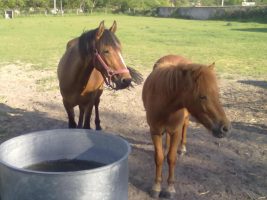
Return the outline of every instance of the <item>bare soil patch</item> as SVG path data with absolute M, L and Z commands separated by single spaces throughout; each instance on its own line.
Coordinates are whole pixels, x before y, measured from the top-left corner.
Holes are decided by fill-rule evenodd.
M 220 139 L 215 138 L 205 129 L 200 125 L 194 122 L 190 122 L 188 133 L 187 155 L 178 158 L 176 169 L 176 181 L 175 185 L 177 192 L 176 199 L 191 200 L 226 200 L 267 199 L 267 81 L 245 77 L 232 76 L 236 78 L 229 79 L 221 77 L 219 83 L 221 90 L 221 98 L 228 116 L 232 120 L 233 129 L 232 133 L 228 138 Z M 12 137 L 34 131 L 59 128 L 67 128 L 67 117 L 61 101 L 61 97 L 57 86 L 56 71 L 33 71 L 29 65 L 21 65 L 6 64 L 0 68 L 0 143 Z M 115 92 L 106 89 L 101 97 L 100 114 L 103 129 L 108 132 L 112 132 L 128 140 L 132 147 L 132 152 L 129 158 L 129 200 L 150 200 L 149 192 L 154 176 L 154 168 L 153 147 L 145 118 L 145 114 L 141 98 L 142 84 L 132 89 Z M 167 175 L 167 165 L 165 165 L 163 174 Z

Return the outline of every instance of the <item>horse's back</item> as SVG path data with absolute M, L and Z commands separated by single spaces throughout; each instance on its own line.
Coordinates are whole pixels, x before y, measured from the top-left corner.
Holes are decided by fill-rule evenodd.
M 178 55 L 166 55 L 157 60 L 153 67 L 153 71 L 150 73 L 145 82 L 143 88 L 143 101 L 149 101 L 151 100 L 146 100 L 147 96 L 151 96 L 152 94 L 150 93 L 154 93 L 157 91 L 162 90 L 162 92 L 164 92 L 163 83 L 167 81 L 167 77 L 172 74 L 171 68 L 180 68 L 182 69 L 186 67 L 186 65 L 193 63 L 188 59 Z M 160 98 L 164 99 L 164 95 L 162 94 L 163 96 Z
M 153 67 L 153 71 L 151 72 L 145 81 L 143 88 L 143 101 L 145 101 L 147 95 L 148 97 L 151 93 L 156 92 L 153 90 L 159 90 L 160 86 L 161 87 L 163 79 L 167 78 L 165 77 L 168 77 L 163 75 L 163 71 L 165 71 L 169 70 L 168 68 L 174 67 L 181 66 L 181 67 L 191 63 L 191 61 L 181 56 L 177 55 L 166 55 L 157 60 Z
M 183 65 L 193 63 L 190 60 L 179 55 L 168 55 L 161 57 L 159 60 L 158 59 L 154 65 L 153 69 L 166 67 L 175 66 L 183 64 Z

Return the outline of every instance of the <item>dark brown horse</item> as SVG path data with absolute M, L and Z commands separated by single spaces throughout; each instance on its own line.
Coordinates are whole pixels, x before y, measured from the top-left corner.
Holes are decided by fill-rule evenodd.
M 105 29 L 103 20 L 97 28 L 83 33 L 80 37 L 70 40 L 67 44 L 66 52 L 64 54 L 59 63 L 57 72 L 59 81 L 60 91 L 63 98 L 63 103 L 69 119 L 69 128 L 90 128 L 90 120 L 93 107 L 95 105 L 95 125 L 97 130 L 101 130 L 101 128 L 98 108 L 100 101 L 100 97 L 103 91 L 103 84 L 105 83 L 113 89 L 117 90 L 126 88 L 131 85 L 132 77 L 133 75 L 140 83 L 141 79 L 140 74 L 135 70 L 131 68 L 127 68 L 121 53 L 121 45 L 118 39 L 114 34 L 117 28 L 115 20 L 110 29 Z M 78 105 L 80 112 L 79 116 L 78 127 L 75 121 L 74 107 Z
M 168 186 L 166 190 L 166 197 L 170 198 L 174 197 L 175 193 L 174 183 L 175 179 L 174 172 L 177 158 L 176 154 L 182 143 L 183 133 L 187 127 L 188 121 L 188 112 L 209 130 L 212 132 L 215 137 L 221 138 L 225 136 L 230 132 L 231 126 L 227 118 L 219 100 L 219 94 L 214 69 L 215 63 L 208 66 L 200 64 L 195 64 L 188 60 L 180 56 L 168 55 L 158 60 L 155 64 L 153 70 L 146 80 L 144 84 L 142 96 L 147 118 L 148 125 L 150 126 L 150 130 L 155 150 L 156 175 L 154 184 L 152 188 L 152 195 L 157 198 L 161 193 L 162 171 L 162 167 L 164 159 L 164 155 L 162 138 L 164 133 L 168 134 L 170 144 L 167 155 L 167 160 L 169 167 Z

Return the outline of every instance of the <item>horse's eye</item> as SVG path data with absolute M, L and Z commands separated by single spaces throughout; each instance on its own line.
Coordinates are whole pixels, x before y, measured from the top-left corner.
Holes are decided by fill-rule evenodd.
M 103 52 L 104 54 L 108 54 L 109 52 L 109 50 L 104 50 Z
M 207 96 L 201 95 L 199 96 L 200 100 L 207 100 Z

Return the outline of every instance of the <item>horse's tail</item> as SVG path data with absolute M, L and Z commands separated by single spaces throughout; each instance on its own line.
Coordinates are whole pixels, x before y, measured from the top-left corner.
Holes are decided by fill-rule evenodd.
M 132 78 L 132 81 L 138 85 L 142 83 L 143 81 L 143 75 L 139 72 L 133 68 L 128 66 L 127 67 Z

